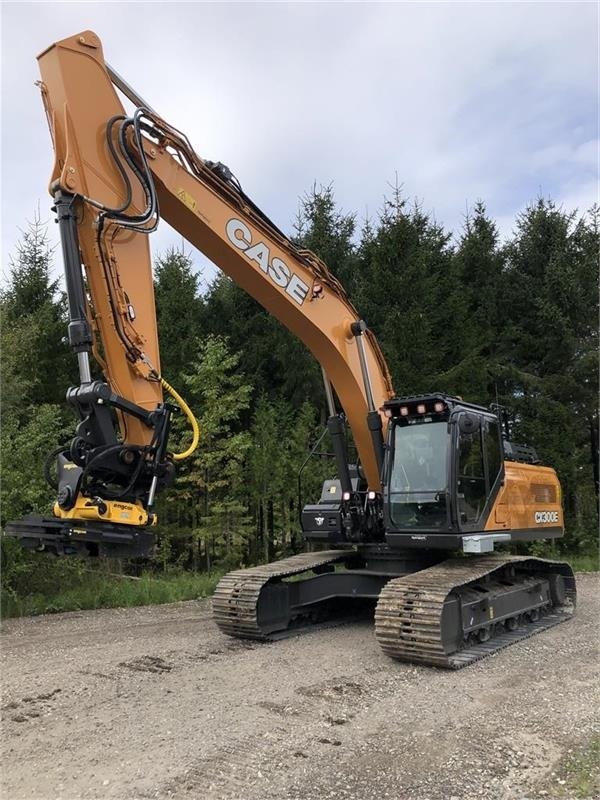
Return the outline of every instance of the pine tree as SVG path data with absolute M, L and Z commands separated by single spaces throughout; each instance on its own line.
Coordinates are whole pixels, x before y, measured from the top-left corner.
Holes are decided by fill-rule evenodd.
M 206 297 L 205 332 L 226 337 L 233 352 L 240 352 L 240 370 L 267 394 L 284 396 L 293 404 L 300 404 L 306 395 L 306 388 L 297 372 L 290 369 L 290 363 L 299 363 L 293 359 L 307 359 L 303 345 L 258 303 L 225 275 L 219 275 L 212 284 Z
M 52 254 L 45 225 L 36 216 L 23 233 L 14 256 L 11 260 L 7 284 L 0 296 L 2 363 L 1 497 L 2 523 L 33 512 L 49 514 L 54 492 L 46 483 L 43 472 L 44 460 L 66 436 L 72 417 L 64 401 L 67 388 L 75 382 L 76 362 L 64 340 L 67 323 L 65 298 L 51 274 Z
M 165 254 L 157 258 L 155 265 L 155 295 L 161 358 L 161 369 L 170 382 L 179 383 L 182 374 L 189 370 L 189 366 L 197 353 L 197 340 L 202 334 L 202 323 L 204 303 L 200 293 L 200 275 L 194 271 L 192 260 L 184 251 L 172 248 Z
M 250 432 L 251 442 L 247 463 L 248 481 L 256 527 L 255 544 L 251 556 L 256 560 L 268 560 L 301 550 L 304 546 L 299 523 L 299 515 L 304 502 L 316 502 L 320 494 L 323 480 L 335 474 L 334 459 L 315 456 L 307 462 L 307 456 L 323 432 L 318 410 L 307 401 L 297 412 L 282 400 L 272 402 L 263 395 L 257 403 Z M 318 452 L 326 452 L 328 440 L 326 436 Z
M 250 444 L 250 434 L 240 427 L 240 418 L 249 406 L 252 386 L 238 370 L 239 356 L 232 352 L 224 339 L 210 336 L 199 346 L 197 359 L 192 363 L 190 371 L 184 377 L 190 406 L 195 409 L 200 427 L 200 443 L 196 452 L 182 465 L 177 486 L 168 493 L 166 504 L 175 507 L 179 527 L 192 529 L 192 565 L 198 569 L 201 557 L 208 568 L 214 562 L 233 565 L 238 564 L 245 557 L 249 527 L 245 466 L 245 461 Z M 167 510 L 166 523 L 172 522 L 173 516 Z M 182 448 L 186 446 L 184 436 Z M 186 427 L 181 423 L 179 429 Z
M 453 260 L 451 295 L 454 301 L 452 317 L 448 326 L 448 335 L 454 343 L 454 351 L 446 370 L 439 378 L 439 388 L 451 394 L 458 394 L 471 401 L 487 404 L 496 400 L 500 369 L 499 362 L 499 340 L 506 315 L 506 310 L 501 287 L 505 258 L 499 243 L 497 227 L 487 215 L 484 203 L 479 201 L 467 215 L 462 233 Z
M 337 469 L 329 435 L 324 430 L 319 409 L 307 401 L 293 417 L 286 430 L 288 436 L 287 445 L 287 472 L 289 479 L 286 484 L 288 495 L 287 505 L 290 510 L 290 548 L 293 553 L 304 549 L 305 543 L 301 532 L 300 517 L 302 507 L 307 503 L 313 504 L 318 501 L 321 493 L 323 481 L 337 477 Z M 316 447 L 314 454 L 310 455 Z
M 355 303 L 366 322 L 376 335 L 388 362 L 396 390 L 401 394 L 433 391 L 438 388 L 436 378 L 448 364 L 451 350 L 454 320 L 449 310 L 451 290 L 455 290 L 451 276 L 452 261 L 448 235 L 417 205 L 410 208 L 398 185 L 386 202 L 375 226 L 369 228 L 361 242 L 359 254 L 360 264 Z
M 0 439 L 0 462 L 2 477 L 0 485 L 0 501 L 1 517 L 0 522 L 2 526 L 9 520 L 18 519 L 27 514 L 35 513 L 50 515 L 52 504 L 55 498 L 55 492 L 45 481 L 43 467 L 45 457 L 54 450 L 59 442 L 64 441 L 68 434 L 59 406 L 50 404 L 40 404 L 33 409 L 26 420 L 21 421 L 13 409 L 3 409 Z
M 53 403 L 64 403 L 66 390 L 76 380 L 76 363 L 66 343 L 67 313 L 65 296 L 59 290 L 58 280 L 52 278 L 52 249 L 49 244 L 46 225 L 36 216 L 24 232 L 10 263 L 8 283 L 0 297 L 2 360 L 2 393 L 4 410 L 13 409 L 19 414 L 27 416 L 27 408 L 30 404 Z
M 600 206 L 596 205 L 578 222 L 573 235 L 573 246 L 579 257 L 579 264 L 577 282 L 575 289 L 578 298 L 577 305 L 580 310 L 576 315 L 577 325 L 577 350 L 575 363 L 573 367 L 573 376 L 578 388 L 574 401 L 574 407 L 579 418 L 584 421 L 588 431 L 589 453 L 593 478 L 593 495 L 595 512 L 598 514 L 600 503 L 598 385 L 598 254 L 600 250 Z
M 248 484 L 256 526 L 256 536 L 251 559 L 267 562 L 281 540 L 281 510 L 280 501 L 288 495 L 286 489 L 290 476 L 287 469 L 286 458 L 287 438 L 285 433 L 290 416 L 289 407 L 281 401 L 272 404 L 264 395 L 257 402 L 250 431 L 251 441 L 247 462 Z
M 597 520 L 592 504 L 594 475 L 593 459 L 597 441 L 593 433 L 597 418 L 598 377 L 597 372 L 597 348 L 598 290 L 596 269 L 598 246 L 597 210 L 587 220 L 564 211 L 551 201 L 540 198 L 518 217 L 515 237 L 507 246 L 507 267 L 503 275 L 503 292 L 506 300 L 507 320 L 502 343 L 507 370 L 505 385 L 506 402 L 514 408 L 516 435 L 536 447 L 543 460 L 557 469 L 561 482 L 571 546 L 584 545 L 589 539 L 592 522 Z
M 294 227 L 294 241 L 304 248 L 309 249 L 318 255 L 344 286 L 347 292 L 351 297 L 356 281 L 356 253 L 353 239 L 356 228 L 355 215 L 342 212 L 337 206 L 332 185 L 318 187 L 314 184 L 311 190 L 302 197 Z
M 206 298 L 205 330 L 217 335 L 226 336 L 233 350 L 241 353 L 241 368 L 266 394 L 283 398 L 298 410 L 307 399 L 325 408 L 321 370 L 315 359 L 302 342 L 266 311 L 252 298 L 222 274 L 212 284 Z M 343 282 L 352 281 L 355 265 L 352 238 L 354 231 L 354 218 L 337 210 L 331 188 L 314 189 L 302 198 L 295 228 L 295 242 L 302 247 L 312 249 Z

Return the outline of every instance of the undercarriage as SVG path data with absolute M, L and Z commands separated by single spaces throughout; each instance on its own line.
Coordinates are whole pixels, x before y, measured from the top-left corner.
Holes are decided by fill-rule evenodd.
M 576 598 L 575 580 L 570 565 L 543 559 L 496 554 L 477 557 L 444 559 L 442 553 L 433 554 L 397 551 L 375 545 L 346 550 L 332 550 L 302 554 L 267 565 L 231 572 L 221 579 L 214 594 L 213 607 L 215 621 L 223 632 L 232 636 L 266 641 L 287 636 L 301 628 L 343 619 L 365 605 L 374 606 L 375 633 L 382 650 L 392 658 L 418 664 L 457 669 L 568 619 L 574 611 Z

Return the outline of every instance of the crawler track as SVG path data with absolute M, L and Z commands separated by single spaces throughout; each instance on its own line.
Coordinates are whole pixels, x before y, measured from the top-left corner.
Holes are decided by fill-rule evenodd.
M 231 636 L 265 641 L 274 637 L 275 633 L 271 624 L 266 624 L 262 621 L 259 606 L 259 599 L 261 592 L 268 583 L 341 561 L 352 555 L 352 551 L 344 550 L 332 550 L 298 555 L 269 564 L 227 573 L 219 582 L 214 593 L 212 603 L 214 620 L 223 632 Z
M 574 611 L 576 596 L 574 574 L 568 564 L 524 557 L 490 556 L 470 559 L 452 559 L 416 573 L 391 580 L 382 590 L 375 613 L 376 637 L 384 652 L 393 658 L 414 663 L 457 669 L 568 619 Z M 508 618 L 498 619 L 494 618 L 494 601 L 502 598 L 503 586 L 509 583 L 511 575 L 515 586 L 526 593 L 545 580 L 556 580 L 551 576 L 560 576 L 563 589 L 560 601 L 550 599 L 528 612 L 515 614 Z M 485 596 L 486 582 L 497 581 L 490 584 L 489 619 L 477 630 L 482 642 L 472 633 L 466 634 L 458 644 L 448 642 L 448 604 L 452 601 L 460 603 L 476 590 Z

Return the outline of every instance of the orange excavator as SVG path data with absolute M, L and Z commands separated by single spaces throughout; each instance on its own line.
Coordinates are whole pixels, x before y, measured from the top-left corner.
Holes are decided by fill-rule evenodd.
M 56 155 L 49 185 L 60 231 L 69 309 L 69 342 L 78 359 L 80 382 L 66 394 L 80 421 L 70 444 L 51 454 L 57 477 L 45 470 L 58 491 L 52 517 L 32 516 L 8 524 L 6 532 L 29 547 L 60 553 L 146 555 L 153 548 L 156 496 L 175 481 L 177 463 L 195 449 L 200 434 L 191 410 L 161 374 L 148 236 L 162 217 L 307 345 L 322 367 L 329 414 L 327 425 L 336 459 L 337 478 L 325 481 L 319 501 L 302 509 L 302 529 L 312 551 L 266 565 L 234 571 L 222 578 L 213 597 L 214 621 L 229 635 L 268 641 L 296 629 L 335 618 L 360 600 L 375 603 L 375 634 L 384 651 L 394 658 L 455 669 L 569 618 L 575 606 L 575 580 L 568 564 L 493 552 L 498 545 L 563 536 L 560 484 L 553 469 L 541 465 L 533 449 L 512 443 L 499 414 L 445 394 L 404 397 L 395 394 L 382 351 L 336 278 L 316 255 L 293 244 L 251 200 L 227 166 L 198 157 L 187 137 L 159 116 L 105 60 L 98 35 L 85 31 L 53 44 L 39 56 L 41 92 Z M 183 409 L 192 427 L 194 439 L 185 453 L 173 453 L 168 446 L 174 403 L 163 401 L 165 392 Z M 358 456 L 356 463 L 349 463 L 345 426 L 351 429 Z M 103 380 L 92 380 L 91 355 L 103 372 Z

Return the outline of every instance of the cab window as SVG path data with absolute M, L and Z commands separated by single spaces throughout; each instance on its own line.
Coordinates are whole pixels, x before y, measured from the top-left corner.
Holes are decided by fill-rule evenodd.
M 491 491 L 497 479 L 502 467 L 502 460 L 501 443 L 498 423 L 489 420 L 485 420 L 484 425 L 484 435 L 488 480 L 488 491 Z
M 470 433 L 459 432 L 458 472 L 458 506 L 461 523 L 466 524 L 475 523 L 479 518 L 483 510 L 487 498 L 482 441 L 482 428 Z

